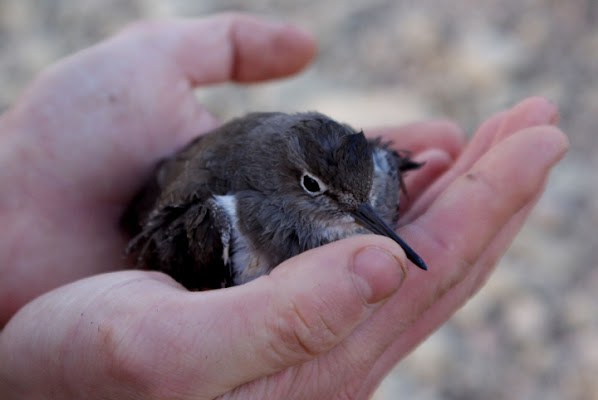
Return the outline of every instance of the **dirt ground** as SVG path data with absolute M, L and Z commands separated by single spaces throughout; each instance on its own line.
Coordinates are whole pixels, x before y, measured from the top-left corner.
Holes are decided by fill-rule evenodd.
M 319 56 L 305 73 L 285 81 L 247 87 L 228 85 L 198 91 L 198 95 L 217 115 L 226 118 L 252 110 L 298 110 L 316 109 L 357 127 L 432 118 L 453 118 L 471 133 L 484 118 L 532 94 L 544 95 L 556 102 L 561 108 L 561 128 L 570 135 L 572 149 L 552 175 L 544 196 L 484 289 L 439 330 L 394 369 L 374 396 L 378 400 L 404 398 L 423 400 L 514 399 L 598 399 L 598 203 L 591 199 L 598 196 L 598 140 L 595 125 L 598 121 L 598 3 L 594 0 L 502 0 L 340 1 L 208 0 L 202 1 L 98 0 L 0 0 L 0 111 L 9 107 L 28 80 L 49 63 L 98 41 L 136 19 L 203 15 L 226 10 L 248 11 L 294 22 L 315 33 L 319 42 Z

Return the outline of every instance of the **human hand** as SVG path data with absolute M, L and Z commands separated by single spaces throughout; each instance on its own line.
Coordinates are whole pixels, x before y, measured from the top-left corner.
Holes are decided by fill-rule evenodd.
M 458 130 L 444 123 L 424 123 L 381 132 L 428 163 L 408 176 L 411 204 L 403 216 L 401 234 L 426 260 L 431 270 L 425 273 L 408 269 L 402 251 L 391 241 L 373 235 L 347 239 L 307 252 L 282 264 L 271 275 L 239 287 L 204 293 L 188 293 L 163 274 L 145 271 L 125 271 L 88 278 L 50 292 L 21 309 L 0 336 L 0 386 L 3 392 L 26 398 L 51 394 L 61 397 L 188 398 L 324 398 L 366 398 L 394 363 L 453 313 L 481 283 L 526 216 L 542 188 L 547 172 L 566 150 L 566 140 L 557 129 L 547 126 L 556 120 L 556 108 L 541 99 L 531 99 L 487 121 L 464 150 Z M 277 48 L 276 41 L 251 39 L 238 31 L 262 32 L 249 20 L 211 18 L 210 37 L 236 38 L 236 63 L 203 65 L 184 44 L 200 39 L 190 32 L 207 23 L 141 26 L 66 61 L 38 78 L 12 110 L 0 120 L 2 147 L 2 221 L 15 228 L 2 245 L 2 264 L 14 268 L 1 276 L 2 293 L 14 310 L 41 291 L 79 277 L 123 266 L 120 257 L 124 240 L 117 228 L 118 216 L 155 160 L 185 143 L 193 135 L 218 123 L 193 101 L 191 86 L 229 77 L 250 80 L 292 72 L 310 58 L 314 44 L 306 37 L 288 30 L 303 57 L 291 62 L 269 60 L 262 46 Z M 368 263 L 355 256 L 361 249 L 382 248 L 382 253 L 368 253 Z M 149 43 L 156 60 L 149 63 L 140 41 Z M 12 285 L 20 300 L 4 293 Z M 207 48 L 232 48 L 218 41 Z M 84 66 L 99 73 L 83 76 Z M 139 62 L 143 71 L 130 71 Z
M 197 86 L 230 80 L 247 82 L 279 77 L 296 72 L 314 56 L 315 44 L 311 37 L 291 26 L 240 15 L 222 15 L 199 20 L 148 22 L 135 24 L 113 38 L 61 61 L 41 73 L 11 109 L 0 118 L 0 222 L 6 232 L 0 244 L 0 327 L 24 304 L 40 294 L 65 283 L 93 274 L 125 267 L 122 255 L 127 240 L 117 225 L 120 215 L 158 159 L 173 152 L 199 133 L 215 128 L 219 122 L 196 102 L 193 90 Z
M 189 293 L 163 274 L 145 271 L 125 271 L 89 278 L 52 291 L 27 305 L 11 321 L 0 338 L 0 358 L 10 361 L 0 368 L 0 384 L 17 399 L 52 393 L 65 397 L 130 398 L 273 398 L 302 399 L 327 398 L 367 398 L 392 366 L 451 315 L 481 285 L 540 194 L 548 172 L 567 149 L 566 138 L 552 124 L 556 119 L 556 107 L 541 99 L 530 99 L 488 120 L 464 149 L 459 131 L 445 123 L 419 123 L 401 128 L 373 131 L 414 150 L 417 159 L 428 161 L 425 167 L 408 175 L 412 203 L 403 218 L 400 234 L 416 246 L 431 267 L 426 273 L 406 267 L 405 256 L 395 243 L 385 238 L 371 235 L 346 239 L 306 252 L 285 262 L 270 274 L 242 286 L 208 292 Z M 367 250 L 365 261 L 356 255 Z

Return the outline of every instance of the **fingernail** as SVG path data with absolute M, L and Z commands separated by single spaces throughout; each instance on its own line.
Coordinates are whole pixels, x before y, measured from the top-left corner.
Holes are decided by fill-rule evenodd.
M 366 247 L 358 252 L 354 257 L 353 263 L 354 281 L 358 290 L 367 304 L 374 304 L 383 301 L 395 293 L 400 286 L 404 278 L 404 270 L 397 258 L 387 251 L 383 249 L 375 247 Z

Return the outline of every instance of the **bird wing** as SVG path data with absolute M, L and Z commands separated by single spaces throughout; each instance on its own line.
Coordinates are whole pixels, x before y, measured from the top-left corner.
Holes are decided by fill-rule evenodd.
M 158 164 L 151 178 L 133 200 L 122 219 L 123 226 L 133 236 L 124 253 L 135 256 L 135 262 L 138 267 L 163 271 L 189 289 L 199 290 L 232 286 L 232 272 L 225 252 L 229 247 L 231 223 L 225 212 L 221 209 L 207 190 L 200 171 L 194 171 L 193 179 L 181 175 L 190 173 L 186 167 L 188 160 L 178 155 Z
M 125 252 L 135 254 L 138 267 L 160 270 L 168 274 L 190 290 L 202 290 L 232 286 L 232 273 L 228 258 L 228 250 L 230 245 L 231 229 L 230 223 L 212 199 L 204 201 L 191 201 L 183 204 L 171 205 L 153 210 L 148 219 L 143 225 L 139 233 L 132 238 Z

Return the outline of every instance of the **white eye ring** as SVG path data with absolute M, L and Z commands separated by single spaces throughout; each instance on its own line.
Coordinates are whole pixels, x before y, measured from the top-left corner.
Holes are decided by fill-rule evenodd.
M 324 193 L 327 189 L 326 185 L 318 178 L 313 175 L 309 174 L 308 172 L 304 172 L 300 180 L 300 183 L 302 187 L 308 194 L 312 196 L 316 196 Z

